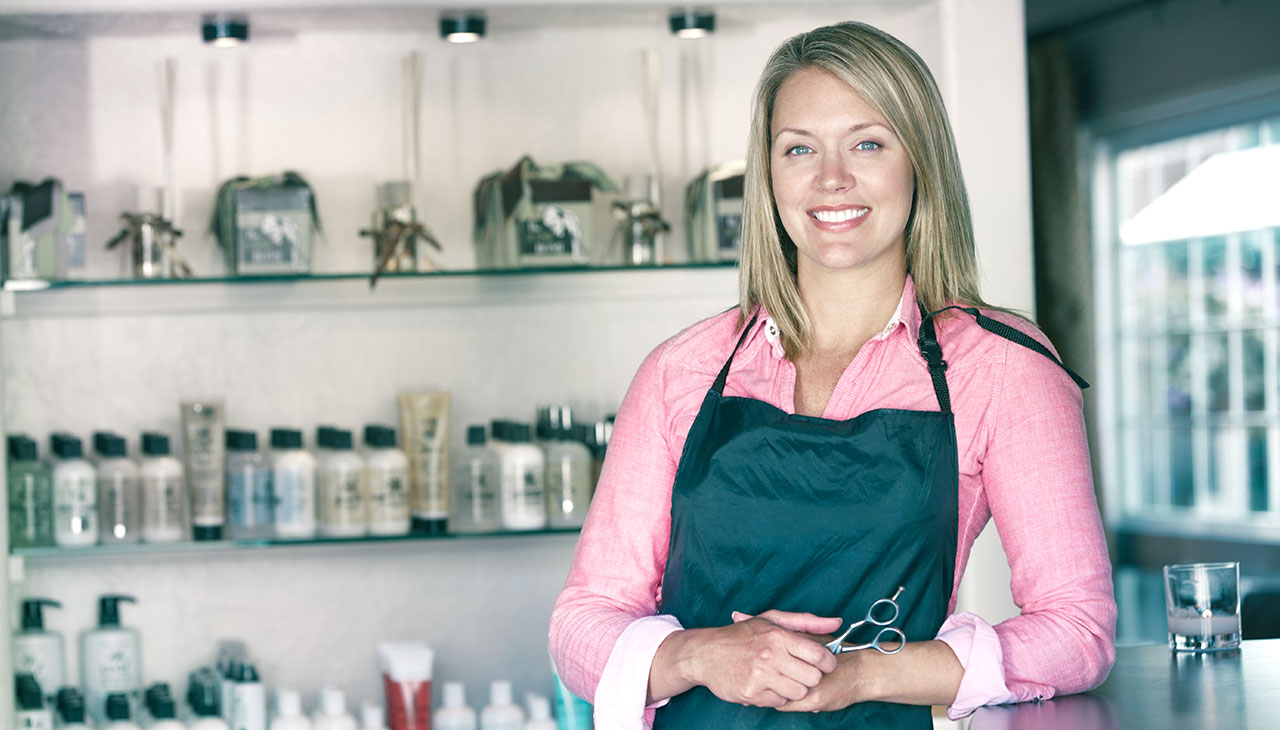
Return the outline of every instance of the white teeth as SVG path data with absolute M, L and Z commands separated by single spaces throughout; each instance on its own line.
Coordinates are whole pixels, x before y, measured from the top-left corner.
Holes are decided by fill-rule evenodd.
M 814 218 L 821 222 L 828 223 L 839 223 L 861 217 L 869 212 L 870 208 L 859 208 L 855 209 L 845 209 L 837 211 L 817 211 L 813 212 Z

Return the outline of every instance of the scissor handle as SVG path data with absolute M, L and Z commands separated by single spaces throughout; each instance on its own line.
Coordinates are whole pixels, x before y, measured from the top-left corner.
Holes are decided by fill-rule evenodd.
M 880 626 L 887 626 L 895 622 L 899 615 L 899 607 L 895 600 L 891 598 L 882 598 L 873 602 L 869 608 L 866 616 L 866 620 L 873 624 Z M 878 609 L 885 605 L 890 606 L 891 612 L 887 618 L 878 618 L 876 614 Z
M 905 635 L 898 627 L 887 626 L 880 629 L 875 638 L 870 645 L 879 652 L 886 655 L 891 655 L 902 651 L 906 643 L 906 639 Z M 887 649 L 881 644 L 886 635 L 898 642 L 897 646 L 891 649 Z

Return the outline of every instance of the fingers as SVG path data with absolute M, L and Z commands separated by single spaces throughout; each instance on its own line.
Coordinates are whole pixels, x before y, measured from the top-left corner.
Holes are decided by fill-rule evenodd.
M 730 613 L 733 623 L 739 623 L 746 620 L 755 617 L 750 614 L 746 614 L 738 611 L 734 611 Z
M 772 609 L 758 615 L 759 617 L 767 620 L 781 627 L 792 631 L 811 634 L 829 634 L 839 629 L 842 623 L 842 619 L 838 617 L 820 617 L 810 613 L 791 612 Z

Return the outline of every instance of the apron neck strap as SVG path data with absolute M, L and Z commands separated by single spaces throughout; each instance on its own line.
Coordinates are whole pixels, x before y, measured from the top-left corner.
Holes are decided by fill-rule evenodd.
M 927 314 L 923 314 L 921 338 L 923 335 L 923 322 L 928 321 L 930 334 L 934 333 L 931 318 L 952 308 L 966 313 L 974 317 L 978 325 L 989 332 L 1038 353 L 1049 359 L 1057 365 L 1083 390 L 1089 388 L 1089 383 L 1066 365 L 1047 348 L 1029 335 L 1004 323 L 984 315 L 976 308 L 952 305 Z
M 922 355 L 926 360 L 935 392 L 941 412 L 945 414 L 951 412 L 949 392 L 945 376 L 947 365 L 940 346 L 937 340 L 933 317 L 935 313 L 929 313 L 925 311 L 922 305 L 918 305 L 920 309 L 921 319 L 917 342 L 919 348 Z
M 723 395 L 723 391 L 726 384 L 729 371 L 735 355 L 742 345 L 758 319 L 759 313 L 758 308 L 743 329 L 742 333 L 729 357 L 724 364 L 711 389 L 718 395 Z

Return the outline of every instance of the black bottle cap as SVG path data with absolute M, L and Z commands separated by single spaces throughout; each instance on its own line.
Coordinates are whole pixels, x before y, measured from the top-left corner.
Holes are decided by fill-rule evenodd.
M 38 445 L 34 440 L 24 435 L 19 434 L 17 435 L 12 435 L 8 437 L 8 451 L 10 459 L 17 461 L 34 461 L 38 459 Z
M 225 434 L 225 444 L 227 449 L 234 451 L 255 451 L 257 448 L 257 433 L 252 431 L 234 430 L 228 429 Z
M 56 697 L 56 706 L 63 724 L 84 723 L 85 719 L 85 701 L 83 696 L 77 688 L 68 686 L 58 690 Z
M 154 720 L 176 719 L 176 704 L 172 697 L 165 696 L 155 698 L 149 705 L 149 712 Z
M 165 682 L 157 682 L 148 687 L 145 693 L 145 698 L 149 706 L 152 700 L 164 697 L 171 697 L 171 689 L 169 684 Z
M 83 454 L 82 444 L 80 439 L 70 434 L 62 433 L 55 433 L 51 435 L 51 452 L 61 459 L 77 459 L 82 458 Z
M 108 594 L 99 597 L 99 619 L 98 624 L 99 628 L 114 627 L 120 626 L 119 611 L 119 601 L 127 601 L 136 604 L 136 600 L 131 596 L 119 594 Z
M 43 696 L 38 682 L 33 674 L 27 673 L 17 673 L 15 677 L 15 701 L 19 710 L 27 711 L 32 710 L 38 710 L 43 708 Z
M 367 424 L 364 430 L 364 442 L 367 447 L 376 448 L 394 448 L 396 444 L 396 436 L 394 428 L 379 424 Z
M 192 525 L 192 536 L 194 541 L 203 541 L 220 540 L 222 536 L 222 526 L 212 526 Z
M 531 443 L 531 427 L 526 423 L 514 423 L 510 425 L 510 430 L 508 436 L 508 440 L 514 443 Z
M 332 450 L 341 451 L 350 450 L 353 445 L 353 436 L 350 430 L 338 429 L 334 428 L 329 432 L 327 441 L 328 447 Z
M 322 425 L 317 427 L 316 432 L 316 444 L 317 448 L 332 448 L 333 435 L 339 429 L 330 425 Z
M 301 449 L 303 443 L 301 431 L 285 428 L 272 428 L 270 434 L 270 441 L 272 449 Z
M 259 676 L 254 666 L 248 663 L 240 664 L 234 680 L 241 683 L 259 682 Z
M 129 698 L 127 694 L 123 693 L 111 693 L 106 696 L 105 714 L 107 721 L 126 721 L 131 717 Z
M 559 407 L 555 406 L 540 405 L 536 407 L 535 429 L 535 433 L 538 439 L 543 440 L 551 440 L 554 436 L 554 432 L 555 428 L 554 423 L 558 418 L 559 412 Z
M 127 444 L 124 438 L 114 433 L 98 431 L 94 433 L 93 438 L 94 450 L 101 456 L 109 458 L 116 458 L 126 456 L 127 450 Z
M 470 446 L 484 446 L 486 442 L 486 431 L 484 425 L 472 425 L 468 427 L 467 436 L 467 444 Z
M 194 715 L 201 717 L 217 716 L 220 711 L 220 689 L 215 682 L 209 681 L 201 675 L 197 675 L 194 680 L 188 692 L 188 698 Z
M 490 427 L 490 431 L 494 440 L 507 440 L 507 431 L 508 421 L 495 419 L 491 421 Z
M 42 606 L 62 607 L 59 602 L 45 598 L 32 598 L 22 600 L 22 613 L 21 626 L 22 630 L 32 630 L 39 631 L 44 629 Z
M 141 439 L 142 453 L 147 456 L 166 456 L 170 454 L 170 448 L 169 437 L 165 434 L 150 432 L 143 432 Z

